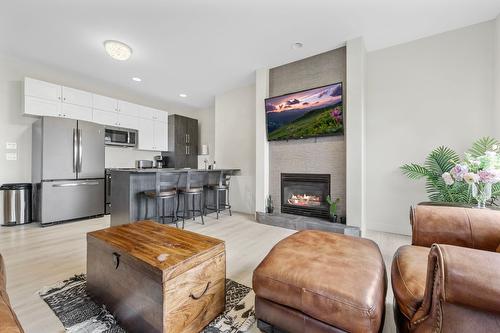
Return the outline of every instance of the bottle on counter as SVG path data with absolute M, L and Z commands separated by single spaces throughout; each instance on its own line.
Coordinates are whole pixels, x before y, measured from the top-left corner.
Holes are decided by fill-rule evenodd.
M 214 159 L 213 164 L 212 170 L 213 168 L 215 171 L 216 167 L 216 162 Z

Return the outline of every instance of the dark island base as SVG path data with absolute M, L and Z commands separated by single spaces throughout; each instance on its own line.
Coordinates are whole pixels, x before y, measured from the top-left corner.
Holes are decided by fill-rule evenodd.
M 187 170 L 159 169 L 160 170 L 152 169 L 141 170 L 131 169 L 119 169 L 117 170 L 111 170 L 112 183 L 111 190 L 111 226 L 116 226 L 146 219 L 153 219 L 156 215 L 156 201 L 151 199 L 147 200 L 143 193 L 145 191 L 154 190 L 156 187 L 156 172 L 169 173 L 181 173 L 181 177 L 179 181 L 179 186 L 184 188 L 186 181 L 186 176 Z M 165 200 L 165 215 L 171 215 L 173 204 L 176 209 L 179 197 L 179 217 L 183 215 L 184 205 L 183 196 L 177 196 L 174 203 L 172 200 Z M 202 205 L 215 206 L 215 191 L 205 190 Z M 216 184 L 218 181 L 218 173 L 221 170 L 207 170 L 207 184 Z M 238 175 L 239 169 L 225 169 L 224 172 L 230 172 L 234 175 Z M 194 201 L 194 208 L 200 210 L 200 203 L 197 196 Z M 188 208 L 192 209 L 193 205 L 192 196 L 187 196 L 190 198 Z M 185 217 L 187 219 L 192 218 L 192 213 L 187 213 Z M 225 198 L 221 195 L 221 204 L 225 203 Z M 166 217 L 165 222 L 170 223 L 171 219 Z M 211 213 L 214 212 L 210 210 L 205 213 Z
M 256 220 L 260 223 L 295 230 L 320 230 L 355 236 L 361 236 L 361 232 L 359 228 L 338 223 L 333 223 L 326 220 L 312 217 L 301 216 L 289 214 L 277 213 L 270 214 L 261 212 L 256 212 Z

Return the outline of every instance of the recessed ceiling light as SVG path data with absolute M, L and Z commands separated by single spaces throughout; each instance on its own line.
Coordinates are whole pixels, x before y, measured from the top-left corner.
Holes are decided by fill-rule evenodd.
M 104 42 L 104 46 L 106 51 L 108 55 L 114 59 L 122 61 L 129 59 L 132 53 L 132 49 L 129 46 L 122 42 L 114 40 L 107 40 L 105 41 Z
M 299 42 L 296 42 L 292 44 L 292 49 L 299 49 L 303 47 L 304 46 L 303 43 Z
M 140 82 L 143 80 L 141 78 L 137 77 L 133 77 L 132 80 L 136 82 Z
M 187 94 L 183 93 L 182 93 L 178 95 L 182 98 L 186 98 L 187 96 Z

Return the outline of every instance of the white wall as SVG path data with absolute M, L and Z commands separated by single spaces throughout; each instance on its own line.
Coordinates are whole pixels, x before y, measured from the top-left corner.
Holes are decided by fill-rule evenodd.
M 363 233 L 366 228 L 366 193 L 365 170 L 366 157 L 365 152 L 365 123 L 366 119 L 365 110 L 365 84 L 366 50 L 362 37 L 347 41 L 346 46 L 346 79 L 347 83 L 346 94 L 346 123 L 345 127 L 346 147 L 346 221 L 348 225 L 359 227 Z
M 137 94 L 127 87 L 119 87 L 73 73 L 0 55 L 0 184 L 14 182 L 31 182 L 31 125 L 37 118 L 22 116 L 22 88 L 24 76 L 28 76 L 77 88 L 121 99 L 196 118 L 198 114 L 197 110 L 172 105 L 160 100 Z M 151 159 L 159 152 L 147 152 L 128 149 L 106 148 L 106 167 L 131 167 L 136 159 Z M 5 155 L 7 151 L 5 146 L 5 142 L 16 142 L 18 159 L 14 161 L 7 161 Z M 0 222 L 3 218 L 2 205 L 0 202 Z
M 230 199 L 233 210 L 251 214 L 255 214 L 255 121 L 255 102 L 256 87 L 254 85 L 246 87 L 240 88 L 216 96 L 215 101 L 215 159 L 218 168 L 237 168 L 241 169 L 241 175 L 232 178 L 231 183 Z
M 210 106 L 210 107 L 203 109 L 198 110 L 197 117 L 199 121 L 199 152 L 201 155 L 201 145 L 208 145 L 209 154 L 208 156 L 198 155 L 198 168 L 204 168 L 204 162 L 206 158 L 208 164 L 211 164 L 213 162 L 215 154 L 215 106 Z
M 404 177 L 398 167 L 405 163 L 413 162 L 422 163 L 429 152 L 439 145 L 449 146 L 461 153 L 468 148 L 475 139 L 492 134 L 493 86 L 493 53 L 494 21 L 480 24 L 400 45 L 368 53 L 367 59 L 366 122 L 366 216 L 368 229 L 373 229 L 399 233 L 410 233 L 408 210 L 411 205 L 427 199 L 423 181 L 415 182 Z
M 498 15 L 495 21 L 494 43 L 495 47 L 494 56 L 494 99 L 495 103 L 494 110 L 494 115 L 492 123 L 493 125 L 494 135 L 498 138 L 500 138 L 500 15 Z

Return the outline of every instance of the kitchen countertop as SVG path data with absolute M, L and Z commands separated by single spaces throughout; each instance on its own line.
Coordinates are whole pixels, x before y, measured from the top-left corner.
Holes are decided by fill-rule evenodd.
M 163 168 L 148 168 L 144 169 L 132 168 L 110 168 L 107 170 L 123 172 L 138 173 L 155 173 L 160 172 L 173 173 L 177 173 L 179 172 L 184 173 L 190 171 L 213 172 L 223 171 L 228 172 L 228 171 L 235 172 L 239 172 L 240 170 L 241 169 L 231 168 L 220 168 L 211 170 L 199 169 L 185 169 Z

